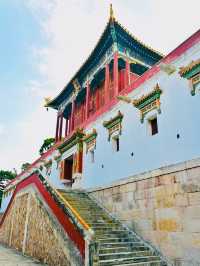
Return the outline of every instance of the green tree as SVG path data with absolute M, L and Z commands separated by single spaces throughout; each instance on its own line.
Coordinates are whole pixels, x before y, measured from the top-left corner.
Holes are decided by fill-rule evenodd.
M 31 164 L 27 162 L 25 163 L 23 163 L 21 167 L 21 171 L 23 171 L 27 170 L 27 169 Z
M 7 180 L 7 179 L 11 180 L 15 178 L 17 174 L 15 172 L 4 170 L 0 170 L 0 181 Z
M 14 179 L 16 176 L 17 175 L 16 172 L 13 172 L 4 170 L 0 170 L 0 208 L 1 206 L 1 205 L 3 193 L 4 185 L 6 184 L 3 184 L 3 181 L 10 180 Z
M 42 154 L 53 146 L 55 142 L 55 138 L 48 138 L 46 139 L 45 139 L 39 151 L 40 155 L 42 155 Z

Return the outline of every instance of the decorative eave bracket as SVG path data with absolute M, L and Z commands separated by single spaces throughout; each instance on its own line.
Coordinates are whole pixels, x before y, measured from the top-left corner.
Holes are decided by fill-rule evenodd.
M 96 147 L 96 143 L 97 133 L 96 129 L 95 130 L 94 128 L 92 132 L 88 134 L 83 137 L 83 141 L 85 142 L 86 146 L 86 153 L 90 150 L 94 150 Z
M 138 99 L 132 101 L 133 105 L 138 109 L 140 110 L 140 119 L 142 124 L 144 122 L 144 118 L 147 113 L 154 109 L 158 109 L 157 110 L 159 114 L 161 113 L 160 104 L 160 95 L 162 94 L 162 90 L 160 88 L 158 84 L 156 84 L 155 88 L 149 93 L 145 95 L 143 95 Z
M 61 153 L 61 154 L 73 147 L 74 145 L 78 144 L 83 141 L 82 140 L 83 136 L 84 136 L 83 129 L 77 129 L 70 138 L 69 138 L 61 144 L 58 148 Z
M 112 134 L 113 134 L 118 131 L 119 133 L 119 135 L 121 135 L 122 129 L 122 124 L 123 114 L 119 111 L 118 110 L 118 114 L 114 117 L 109 120 L 110 121 L 105 121 L 104 120 L 103 125 L 108 131 L 108 140 L 110 141 Z
M 196 92 L 197 85 L 199 85 L 200 83 L 200 59 L 193 61 L 188 65 L 184 67 L 181 67 L 179 72 L 180 76 L 189 80 L 191 91 L 191 95 L 194 96 Z

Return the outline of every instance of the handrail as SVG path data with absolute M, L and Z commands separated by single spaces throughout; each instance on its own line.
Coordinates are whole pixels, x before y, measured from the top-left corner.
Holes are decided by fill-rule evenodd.
M 62 195 L 58 190 L 54 188 L 54 187 L 51 183 L 47 178 L 43 177 L 47 183 L 51 186 L 51 189 L 55 192 L 53 193 L 57 194 L 64 203 L 71 211 L 76 217 L 80 223 L 85 229 L 89 231 L 89 230 L 92 231 L 91 227 L 89 226 L 79 214 L 71 205 Z M 41 173 L 41 172 L 40 170 L 40 174 L 43 176 Z
M 83 219 L 79 214 L 70 204 L 62 195 L 58 190 L 53 188 L 53 189 L 62 200 L 77 218 L 79 221 L 83 226 L 86 230 L 91 230 L 91 228 Z

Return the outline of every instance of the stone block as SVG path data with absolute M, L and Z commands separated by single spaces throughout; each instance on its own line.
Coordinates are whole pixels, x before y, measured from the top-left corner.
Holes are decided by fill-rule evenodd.
M 140 219 L 138 223 L 140 225 L 138 225 L 140 228 L 140 230 L 145 231 L 152 231 L 153 229 L 152 225 L 152 221 L 149 219 Z
M 117 194 L 113 194 L 112 197 L 113 202 L 122 202 L 122 193 L 115 193 Z
M 140 190 L 138 189 L 134 194 L 134 196 L 136 200 L 140 199 L 144 199 L 144 190 Z
M 170 185 L 176 183 L 176 176 L 172 174 L 168 174 L 170 175 L 164 175 L 160 177 L 160 181 L 162 185 Z
M 198 168 L 192 168 L 187 170 L 188 172 L 188 181 L 192 181 L 199 180 L 200 176 L 200 167 L 196 167 Z
M 132 182 L 130 183 L 129 183 L 125 186 L 127 186 L 127 192 L 132 192 L 136 191 L 137 187 L 137 182 Z
M 112 195 L 117 194 L 121 193 L 120 192 L 120 186 L 116 186 L 112 188 Z
M 184 222 L 183 227 L 184 231 L 192 233 L 200 233 L 200 223 L 199 219 L 190 219 L 188 216 L 188 218 L 184 220 Z
M 189 205 L 200 205 L 200 192 L 197 192 L 193 193 L 188 193 L 189 201 Z
M 186 184 L 184 184 L 182 185 L 182 189 L 185 191 L 183 192 L 190 193 L 200 192 L 200 184 L 190 183 Z
M 157 221 L 157 229 L 161 231 L 170 232 L 175 232 L 180 230 L 180 226 L 179 225 L 175 219 L 161 219 Z
M 175 206 L 175 202 L 174 193 L 173 195 L 174 190 L 172 186 L 171 185 L 167 187 L 165 186 L 161 186 L 156 188 L 155 196 L 156 204 L 156 208 L 167 208 Z
M 179 194 L 175 196 L 175 205 L 177 206 L 184 207 L 182 206 L 187 206 L 189 205 L 188 194 L 186 193 L 182 194 Z
M 141 180 L 137 182 L 137 191 L 143 191 L 145 188 L 145 183 L 146 185 L 145 180 Z
M 199 219 L 200 221 L 200 206 L 198 206 L 192 205 L 194 206 L 189 206 L 186 208 L 185 208 L 184 212 L 184 216 L 188 218 L 189 219 Z
M 199 256 L 200 254 L 200 232 L 196 233 L 194 233 L 190 234 L 191 238 L 191 245 L 189 246 L 194 246 L 194 247 L 199 249 Z
M 123 184 L 125 185 L 121 185 L 120 188 L 120 192 L 123 193 L 127 193 L 129 191 L 128 188 L 128 184 Z

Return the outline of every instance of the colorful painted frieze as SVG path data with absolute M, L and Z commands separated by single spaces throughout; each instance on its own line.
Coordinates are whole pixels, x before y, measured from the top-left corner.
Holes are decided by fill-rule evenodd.
M 191 63 L 184 67 L 181 67 L 179 72 L 180 76 L 189 80 L 189 85 L 191 90 L 191 94 L 193 97 L 196 93 L 198 87 L 200 90 L 200 59 L 197 60 L 191 62 Z

